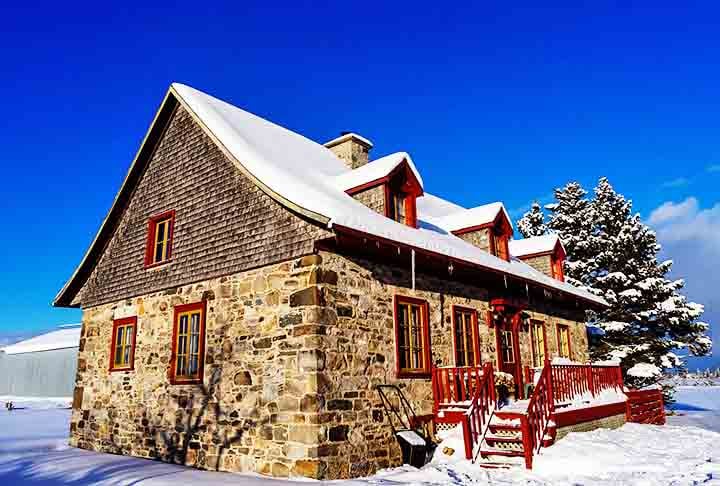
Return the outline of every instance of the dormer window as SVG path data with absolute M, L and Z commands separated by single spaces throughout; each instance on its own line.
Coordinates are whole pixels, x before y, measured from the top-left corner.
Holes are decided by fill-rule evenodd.
M 424 194 L 421 180 L 408 154 L 400 152 L 375 160 L 336 177 L 334 182 L 349 195 L 369 208 L 399 223 L 416 228 L 417 224 L 416 199 Z
M 493 230 L 493 249 L 492 253 L 499 258 L 504 260 L 509 261 L 509 255 L 508 242 L 509 238 L 507 234 Z
M 400 193 L 395 193 L 390 196 L 390 200 L 389 215 L 392 219 L 403 224 L 407 224 L 407 215 L 406 210 L 407 198 L 404 194 Z
M 564 263 L 564 259 L 556 252 L 553 256 L 551 260 L 551 265 L 552 277 L 560 281 L 564 281 L 564 272 L 563 267 Z

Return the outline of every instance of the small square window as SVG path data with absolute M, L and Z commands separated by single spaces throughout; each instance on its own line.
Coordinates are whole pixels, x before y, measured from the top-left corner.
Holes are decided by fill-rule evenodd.
M 110 371 L 129 371 L 134 369 L 134 361 L 136 337 L 137 317 L 130 317 L 128 318 L 118 319 L 113 322 L 113 327 L 112 342 L 110 352 Z
M 167 211 L 167 212 L 151 217 L 148 224 L 148 234 L 146 246 L 145 263 L 145 267 L 156 266 L 167 262 L 171 259 L 174 227 L 175 211 Z

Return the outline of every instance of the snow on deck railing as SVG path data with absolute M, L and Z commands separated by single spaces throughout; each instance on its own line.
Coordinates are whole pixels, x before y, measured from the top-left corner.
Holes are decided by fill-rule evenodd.
M 552 381 L 553 397 L 555 405 L 577 401 L 584 397 L 596 397 L 606 390 L 623 390 L 623 383 L 622 374 L 619 364 L 612 362 L 605 362 L 600 364 L 594 363 L 584 364 L 578 363 L 558 364 L 555 359 L 552 364 Z

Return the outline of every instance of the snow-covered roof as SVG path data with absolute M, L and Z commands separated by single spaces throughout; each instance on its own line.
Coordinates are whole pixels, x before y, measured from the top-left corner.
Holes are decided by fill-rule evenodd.
M 417 198 L 416 204 L 419 218 L 423 218 L 432 219 L 441 218 L 453 213 L 462 211 L 467 209 L 459 205 L 429 193 L 425 192 L 422 197 Z
M 431 222 L 450 232 L 457 231 L 478 226 L 490 224 L 494 222 L 499 214 L 503 213 L 512 228 L 512 223 L 504 206 L 500 201 L 468 209 L 462 209 L 459 211 L 448 214 L 439 218 L 433 218 Z
M 53 350 L 79 347 L 81 328 L 79 324 L 71 326 L 61 326 L 61 328 L 2 348 L 2 351 L 9 355 Z
M 526 238 L 518 240 L 511 240 L 509 243 L 509 249 L 512 256 L 520 257 L 544 253 L 548 253 L 553 252 L 558 242 L 562 248 L 562 245 L 557 234 L 547 234 L 540 236 Z
M 352 170 L 346 172 L 335 177 L 336 186 L 344 191 L 387 177 L 390 174 L 402 163 L 406 162 L 422 188 L 423 186 L 423 181 L 410 156 L 405 152 L 397 152 L 375 160 L 371 161 L 364 165 Z
M 448 229 L 440 225 L 429 227 L 420 223 L 420 228 L 412 228 L 377 213 L 345 193 L 337 184 L 337 177 L 351 170 L 327 148 L 298 134 L 188 86 L 173 83 L 167 97 L 173 96 L 188 110 L 209 135 L 225 152 L 237 167 L 269 195 L 284 205 L 329 228 L 340 230 L 346 228 L 417 249 L 466 262 L 490 270 L 510 275 L 576 296 L 588 301 L 605 304 L 604 300 L 585 291 L 537 272 L 523 262 L 502 260 L 452 235 Z M 103 243 L 100 234 L 106 234 L 107 218 L 80 266 L 56 298 L 56 305 L 67 302 L 66 290 L 79 288 L 73 279 L 89 270 L 82 265 L 92 266 L 99 249 L 94 247 Z M 500 203 L 487 208 L 467 210 L 481 221 L 488 219 L 493 211 L 505 210 Z M 120 192 L 126 189 L 128 182 L 127 177 Z M 459 225 L 463 225 L 461 216 L 456 216 Z M 110 212 L 116 211 L 117 198 Z M 129 173 L 133 173 L 135 161 Z

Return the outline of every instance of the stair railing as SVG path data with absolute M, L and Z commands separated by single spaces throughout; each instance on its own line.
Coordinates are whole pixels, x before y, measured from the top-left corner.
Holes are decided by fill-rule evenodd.
M 466 458 L 474 461 L 479 453 L 481 445 L 487 433 L 494 412 L 497 406 L 497 400 L 494 379 L 494 369 L 492 363 L 488 362 L 483 365 L 482 370 L 482 376 L 475 391 L 472 403 L 466 414 L 466 419 L 463 423 L 463 433 L 465 445 Z
M 551 364 L 546 361 L 539 378 L 531 395 L 528 403 L 527 412 L 527 430 L 528 440 L 525 449 L 526 463 L 528 459 L 528 456 L 539 451 L 543 444 L 544 438 L 548 430 L 549 423 L 554 412 L 553 387 L 551 371 Z M 523 438 L 527 434 L 523 431 Z

